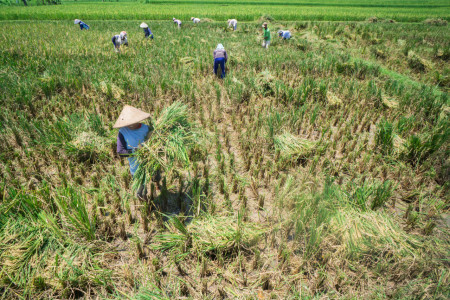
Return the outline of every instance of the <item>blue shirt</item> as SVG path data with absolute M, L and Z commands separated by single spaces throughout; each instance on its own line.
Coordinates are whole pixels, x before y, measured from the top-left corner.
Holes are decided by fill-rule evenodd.
M 142 124 L 140 128 L 132 130 L 127 127 L 120 128 L 119 132 L 123 137 L 126 143 L 126 148 L 133 152 L 138 146 L 144 142 L 147 135 L 149 131 L 148 125 Z M 130 166 L 130 171 L 133 176 L 139 165 L 135 156 L 129 156 L 128 159 Z
M 85 23 L 81 21 L 80 20 L 79 26 L 80 24 L 80 29 L 83 30 L 84 29 L 88 30 L 89 28 L 89 26 Z
M 145 37 L 149 37 L 149 35 L 152 39 L 153 37 L 153 35 L 150 29 L 147 27 L 148 28 L 144 28 Z

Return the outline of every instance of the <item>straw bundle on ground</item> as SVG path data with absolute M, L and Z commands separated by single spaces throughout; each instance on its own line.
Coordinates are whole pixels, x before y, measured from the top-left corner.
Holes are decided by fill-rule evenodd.
M 295 161 L 299 159 L 304 158 L 309 155 L 315 146 L 315 142 L 299 137 L 287 132 L 283 133 L 274 137 L 274 145 L 276 150 L 280 151 L 280 155 L 282 159 L 290 161 Z
M 190 154 L 195 150 L 200 148 L 199 140 L 200 138 L 192 123 L 188 119 L 188 107 L 180 102 L 176 102 L 164 109 L 154 123 L 154 128 L 147 141 L 135 154 L 139 163 L 139 166 L 134 177 L 134 187 L 138 187 L 140 184 L 148 182 L 151 175 L 155 174 L 158 170 L 168 172 L 186 168 L 190 163 Z
M 203 219 L 194 219 L 193 222 L 186 226 L 176 217 L 172 218 L 170 223 L 166 225 L 170 233 L 161 234 L 156 236 L 153 248 L 159 250 L 171 251 L 181 259 L 192 253 L 206 255 L 231 255 L 235 254 L 240 250 L 248 249 L 255 244 L 265 231 L 262 227 L 254 223 L 248 222 L 242 223 L 242 216 L 238 215 L 237 220 L 228 216 L 216 216 L 207 215 Z

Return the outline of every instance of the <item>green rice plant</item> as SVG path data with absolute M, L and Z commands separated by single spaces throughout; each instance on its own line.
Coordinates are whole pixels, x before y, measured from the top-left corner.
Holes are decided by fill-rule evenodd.
M 163 110 L 154 123 L 154 129 L 146 143 L 135 154 L 139 163 L 139 166 L 133 178 L 133 188 L 136 189 L 142 184 L 146 184 L 149 180 L 151 176 L 159 170 L 164 171 L 169 173 L 174 171 L 183 169 L 189 166 L 192 158 L 192 153 L 199 150 L 200 146 L 200 136 L 193 125 L 188 119 L 188 107 L 180 102 L 174 102 L 172 105 Z
M 88 213 L 85 201 L 80 194 L 71 188 L 64 189 L 55 199 L 55 202 L 62 214 L 66 221 L 74 231 L 85 237 L 87 239 L 92 241 L 95 237 L 95 226 L 96 220 L 91 218 Z
M 392 123 L 386 120 L 382 120 L 377 126 L 376 141 L 377 148 L 385 155 L 391 154 L 393 150 L 394 146 L 394 132 Z
M 385 203 L 391 198 L 393 191 L 392 183 L 388 180 L 385 181 L 374 188 L 373 198 L 372 200 L 371 207 L 372 211 L 377 209 L 384 206 Z
M 434 132 L 421 136 L 417 135 L 413 135 L 408 138 L 405 147 L 405 151 L 406 152 L 402 153 L 402 157 L 412 164 L 416 165 L 421 163 L 429 157 L 440 149 L 443 145 L 447 143 L 450 136 L 450 131 L 449 127 L 445 124 L 444 124 L 434 130 Z

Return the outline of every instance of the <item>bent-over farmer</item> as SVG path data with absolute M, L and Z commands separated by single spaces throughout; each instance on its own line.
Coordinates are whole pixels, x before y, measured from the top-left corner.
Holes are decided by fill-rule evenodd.
M 117 138 L 117 153 L 122 157 L 127 157 L 129 162 L 131 174 L 133 177 L 139 165 L 136 158 L 133 154 L 148 138 L 151 133 L 150 127 L 147 125 L 140 122 L 150 117 L 150 114 L 128 105 L 125 105 L 114 126 L 114 128 L 119 128 L 119 132 Z M 138 188 L 137 197 L 145 199 L 147 191 L 145 186 L 143 185 Z M 159 172 L 153 176 L 152 181 L 157 182 L 157 186 L 159 188 L 160 174 Z
M 214 72 L 217 76 L 218 67 L 220 66 L 221 68 L 221 72 L 220 77 L 223 78 L 225 77 L 225 62 L 226 64 L 228 58 L 227 53 L 223 45 L 219 43 L 213 53 L 214 59 Z
M 74 24 L 79 24 L 80 28 L 80 30 L 86 29 L 84 30 L 89 30 L 90 27 L 85 23 L 82 21 L 78 19 L 75 19 L 74 22 Z
M 125 45 L 128 46 L 127 35 L 128 34 L 124 31 L 123 31 L 118 35 L 114 35 L 112 38 L 112 42 L 114 46 L 114 48 L 116 52 L 120 52 L 120 47 L 121 45 Z
M 178 25 L 177 26 L 180 30 L 182 22 L 179 20 L 175 18 L 173 18 L 173 22 Z
M 234 31 L 237 29 L 237 20 L 235 19 L 229 19 L 227 20 L 228 24 L 228 27 L 232 26 Z
M 194 24 L 196 24 L 200 23 L 200 19 L 199 18 L 191 17 L 191 21 L 192 20 Z
M 153 39 L 153 35 L 147 24 L 143 22 L 143 23 L 140 24 L 140 28 L 142 28 L 144 30 L 145 38 L 148 38 Z
M 263 39 L 264 39 L 262 44 L 263 48 L 268 48 L 270 44 L 271 38 L 270 30 L 268 29 L 268 25 L 265 21 L 262 26 L 263 28 Z
M 289 30 L 279 30 L 278 33 L 279 37 L 284 40 L 290 39 L 291 38 L 291 34 Z

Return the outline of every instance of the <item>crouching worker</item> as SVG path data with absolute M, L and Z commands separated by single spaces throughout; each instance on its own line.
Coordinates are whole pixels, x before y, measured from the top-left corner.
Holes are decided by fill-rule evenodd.
M 182 28 L 181 27 L 182 22 L 179 20 L 175 18 L 173 18 L 173 22 L 176 24 L 177 24 L 178 29 Z
M 191 21 L 192 20 L 194 24 L 196 24 L 200 23 L 201 20 L 199 18 L 191 17 Z
M 150 117 L 150 114 L 128 105 L 125 105 L 114 126 L 114 128 L 119 128 L 119 131 L 117 139 L 117 153 L 122 157 L 127 157 L 129 162 L 131 174 L 133 177 L 139 165 L 136 158 L 133 154 L 148 138 L 151 133 L 149 126 L 140 122 Z M 137 195 L 140 199 L 146 200 L 147 189 L 144 184 L 138 188 Z M 152 180 L 157 183 L 157 187 L 159 188 L 159 183 L 161 176 L 159 172 L 153 176 Z
M 217 76 L 218 75 L 217 71 L 219 66 L 221 67 L 221 72 L 220 77 L 223 78 L 225 77 L 225 62 L 226 64 L 228 58 L 227 53 L 222 44 L 218 44 L 216 49 L 215 49 L 213 53 L 214 59 L 214 72 Z
M 284 30 L 279 30 L 278 33 L 279 37 L 284 40 L 287 40 L 291 38 L 291 34 L 289 30 L 282 31 Z
M 227 19 L 228 25 L 228 27 L 232 26 L 233 27 L 233 31 L 235 31 L 237 28 L 237 20 L 235 19 L 229 19 L 228 21 Z
M 74 24 L 79 24 L 80 28 L 80 30 L 86 29 L 84 30 L 89 30 L 90 27 L 85 23 L 78 19 L 75 19 L 74 22 Z
M 145 38 L 149 38 L 153 39 L 153 35 L 148 26 L 146 23 L 141 23 L 140 28 L 142 28 L 144 30 Z
M 125 45 L 128 46 L 127 35 L 128 34 L 124 31 L 123 31 L 118 35 L 114 35 L 112 38 L 112 42 L 114 46 L 114 48 L 116 52 L 120 52 L 120 47 L 121 45 Z

